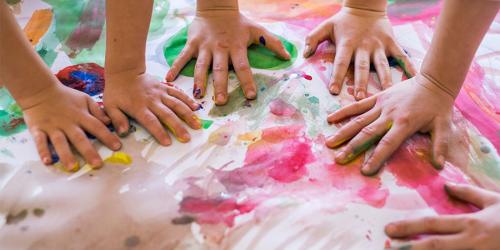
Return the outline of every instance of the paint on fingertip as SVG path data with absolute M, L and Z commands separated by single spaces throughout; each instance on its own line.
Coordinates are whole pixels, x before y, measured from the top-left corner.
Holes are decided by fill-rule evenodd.
M 105 159 L 104 162 L 106 163 L 115 164 L 128 165 L 132 163 L 132 157 L 124 152 L 113 152 L 113 154 Z
M 399 58 L 395 58 L 396 61 L 401 68 L 402 68 L 403 72 L 407 78 L 411 78 L 413 77 L 409 72 L 407 68 L 407 66 L 403 60 Z
M 260 36 L 259 39 L 259 43 L 264 46 L 266 46 L 266 41 L 264 37 L 265 36 Z

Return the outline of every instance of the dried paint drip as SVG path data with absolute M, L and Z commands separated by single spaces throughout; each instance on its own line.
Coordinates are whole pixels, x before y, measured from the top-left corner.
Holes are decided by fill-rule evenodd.
M 111 156 L 107 157 L 104 161 L 106 163 L 115 164 L 128 165 L 132 163 L 132 157 L 129 155 L 123 152 L 114 152 Z
M 216 224 L 223 223 L 229 227 L 233 227 L 235 217 L 252 211 L 256 205 L 250 202 L 238 201 L 234 198 L 222 198 L 224 197 L 208 198 L 186 197 L 181 202 L 179 212 L 186 214 L 193 218 L 197 223 L 204 224 Z
M 79 64 L 67 67 L 58 72 L 56 76 L 63 84 L 69 87 L 80 91 L 86 93 L 91 96 L 94 96 L 102 93 L 104 89 L 105 84 L 104 75 L 104 68 L 94 63 L 87 63 L 85 64 Z

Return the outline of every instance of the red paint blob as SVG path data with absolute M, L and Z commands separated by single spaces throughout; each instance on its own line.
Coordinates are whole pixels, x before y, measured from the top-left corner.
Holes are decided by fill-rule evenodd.
M 84 64 L 79 64 L 67 67 L 58 72 L 56 76 L 64 85 L 69 87 L 80 91 L 92 96 L 97 95 L 103 92 L 105 84 L 104 75 L 104 68 L 94 63 L 86 63 Z
M 304 73 L 303 75 L 302 75 L 304 79 L 309 80 L 309 81 L 312 80 L 312 76 L 309 75 Z

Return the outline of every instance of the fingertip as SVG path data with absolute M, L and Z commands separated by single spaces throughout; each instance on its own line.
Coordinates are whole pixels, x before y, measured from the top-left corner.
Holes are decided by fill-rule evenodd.
M 80 168 L 79 162 L 77 161 L 73 162 L 70 162 L 66 164 L 66 167 L 65 165 L 67 171 L 72 172 L 77 172 Z
M 256 99 L 256 97 L 257 95 L 255 90 L 251 89 L 249 90 L 247 90 L 246 95 L 245 95 L 247 99 L 252 100 Z
M 391 237 L 395 235 L 397 231 L 397 227 L 395 223 L 391 223 L 387 224 L 384 228 L 384 230 L 385 234 Z
M 336 82 L 334 82 L 330 84 L 330 88 L 329 89 L 330 93 L 334 95 L 338 95 L 340 92 L 340 88 Z
M 52 162 L 52 160 L 50 156 L 42 156 L 42 160 L 43 164 L 47 166 L 51 164 Z
M 221 93 L 218 93 L 215 98 L 215 104 L 218 105 L 225 105 L 227 103 L 227 99 L 225 94 Z
M 358 101 L 363 99 L 366 98 L 366 94 L 364 90 L 358 90 L 356 94 L 355 99 L 358 100 Z

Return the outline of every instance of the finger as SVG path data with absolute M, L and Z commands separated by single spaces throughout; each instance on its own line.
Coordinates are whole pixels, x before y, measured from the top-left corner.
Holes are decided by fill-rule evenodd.
M 157 105 L 152 108 L 152 110 L 155 114 L 161 121 L 172 133 L 177 139 L 180 142 L 184 142 L 182 143 L 188 142 L 191 138 L 188 132 L 184 127 L 181 120 L 168 108 L 162 105 Z
M 367 111 L 373 107 L 376 103 L 376 96 L 372 96 L 370 97 L 365 99 L 361 101 L 352 103 L 328 115 L 327 120 L 330 123 L 335 123 L 345 119 L 349 117 L 363 113 Z
M 124 137 L 128 135 L 129 131 L 129 122 L 127 117 L 122 111 L 117 108 L 108 108 L 106 109 L 107 113 L 111 119 L 113 126 L 120 137 Z
M 84 130 L 93 135 L 101 142 L 109 148 L 115 151 L 120 149 L 122 145 L 118 137 L 114 134 L 109 131 L 109 129 L 97 120 L 92 117 L 89 116 L 81 122 L 81 124 Z
M 39 155 L 42 162 L 46 165 L 48 165 L 52 163 L 51 154 L 48 145 L 48 141 L 46 133 L 40 130 L 36 129 L 32 129 L 31 132 Z
M 498 194 L 494 192 L 474 186 L 461 184 L 448 183 L 444 186 L 448 194 L 453 197 L 460 200 L 471 203 L 479 208 L 483 208 L 493 204 L 499 201 L 500 199 Z
M 137 115 L 133 115 L 136 119 L 145 129 L 149 131 L 152 135 L 161 145 L 166 146 L 170 145 L 171 144 L 171 140 L 167 132 L 164 128 L 162 124 L 155 115 L 149 110 L 142 110 L 137 113 Z
M 416 75 L 417 71 L 411 60 L 404 50 L 396 43 L 394 41 L 388 48 L 390 56 L 394 57 L 403 70 L 403 71 L 408 78 L 410 78 Z
M 430 236 L 420 240 L 412 241 L 403 246 L 399 246 L 398 249 L 424 250 L 443 250 L 466 249 L 473 249 L 468 246 L 468 237 L 460 234 L 454 234 L 452 235 L 448 235 Z
M 369 149 L 379 141 L 390 128 L 386 120 L 382 118 L 365 127 L 340 151 L 335 158 L 336 162 L 342 164 L 346 164 L 354 159 L 361 154 Z
M 255 85 L 250 67 L 247 56 L 247 49 L 241 47 L 231 51 L 230 54 L 234 69 L 240 82 L 240 85 L 243 90 L 245 97 L 250 100 L 255 99 L 257 94 Z
M 51 132 L 49 135 L 50 140 L 52 143 L 59 157 L 61 162 L 68 171 L 78 171 L 79 167 L 79 165 L 74 156 L 71 150 L 67 140 L 63 132 L 58 130 Z
M 210 57 L 212 57 L 211 53 L 207 50 L 202 50 L 198 55 L 198 57 L 196 63 L 194 75 L 194 83 L 193 96 L 196 98 L 201 98 L 205 97 L 208 78 L 208 70 L 210 66 L 212 58 Z
M 190 107 L 191 110 L 196 111 L 200 109 L 201 107 L 202 106 L 198 103 L 184 92 L 184 91 L 178 88 L 164 85 L 166 88 L 167 94 L 171 96 L 180 100 Z
M 355 100 L 361 100 L 367 97 L 367 93 L 366 95 L 370 68 L 370 56 L 368 51 L 360 48 L 360 49 L 356 50 L 355 59 Z
M 449 122 L 444 119 L 436 120 L 436 125 L 431 135 L 433 147 L 432 165 L 437 169 L 442 169 L 444 165 L 446 155 L 447 155 L 450 132 Z
M 340 93 L 346 74 L 350 64 L 353 53 L 353 49 L 351 45 L 344 44 L 340 44 L 336 47 L 336 51 L 333 65 L 332 78 L 329 87 L 329 92 L 336 95 Z
M 89 108 L 89 112 L 95 117 L 105 124 L 108 125 L 111 123 L 111 120 L 106 114 L 99 106 L 98 104 L 94 102 L 94 100 L 90 97 L 88 97 L 87 100 L 87 104 Z
M 177 77 L 180 72 L 183 68 L 193 57 L 195 51 L 195 47 L 189 41 L 174 61 L 166 76 L 166 81 L 174 81 Z
M 389 63 L 386 55 L 384 50 L 382 49 L 378 49 L 374 51 L 373 58 L 374 65 L 381 85 L 382 89 L 386 89 L 392 85 L 392 80 Z
M 214 87 L 214 99 L 216 105 L 223 105 L 227 103 L 228 79 L 228 55 L 227 51 L 220 50 L 214 53 L 213 69 Z
M 98 168 L 102 166 L 102 160 L 101 158 L 85 134 L 84 131 L 79 128 L 75 128 L 73 129 L 69 129 L 65 131 L 66 136 L 79 153 L 81 154 L 87 163 L 93 167 Z
M 282 42 L 279 38 L 268 31 L 264 28 L 260 27 L 254 32 L 255 42 L 256 44 L 260 44 L 264 46 L 275 53 L 281 58 L 286 60 L 290 60 L 291 56 L 285 48 Z
M 436 216 L 412 219 L 395 222 L 388 224 L 385 228 L 385 232 L 389 237 L 394 238 L 405 238 L 414 236 L 422 234 L 451 234 L 461 232 L 464 228 L 462 221 L 463 215 L 442 215 L 438 217 Z
M 333 31 L 333 24 L 329 21 L 325 21 L 322 23 L 313 30 L 310 32 L 306 38 L 305 45 L 306 45 L 304 51 L 303 56 L 306 58 L 312 55 L 316 50 L 318 45 L 322 42 L 330 38 L 333 42 L 333 35 L 332 37 Z
M 191 128 L 196 129 L 200 129 L 201 127 L 201 121 L 187 105 L 179 100 L 167 95 L 163 95 L 165 96 L 162 96 L 162 102 L 173 111 L 179 117 L 187 123 Z
M 387 133 L 380 140 L 375 148 L 373 153 L 362 167 L 361 172 L 365 175 L 372 175 L 376 174 L 383 164 L 399 147 L 410 133 L 409 133 L 408 129 L 398 124 L 391 127 Z M 391 125 L 390 121 L 387 121 L 388 126 L 392 126 Z
M 327 139 L 326 144 L 329 148 L 334 148 L 342 144 L 346 141 L 350 139 L 354 136 L 360 131 L 374 121 L 380 116 L 380 111 L 373 109 L 363 114 L 356 117 L 343 126 L 332 136 Z

